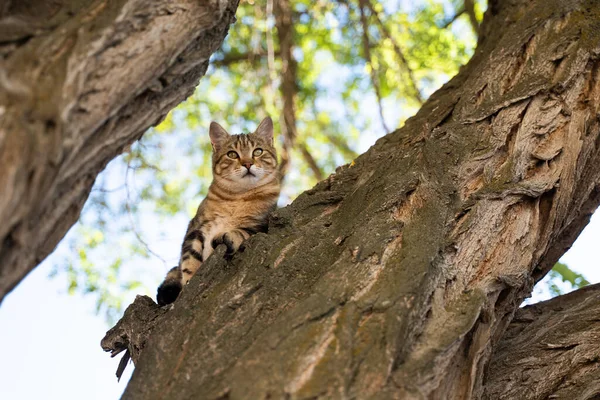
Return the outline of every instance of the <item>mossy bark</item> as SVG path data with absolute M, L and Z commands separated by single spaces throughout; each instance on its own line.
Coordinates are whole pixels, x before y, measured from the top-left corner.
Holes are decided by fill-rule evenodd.
M 2 2 L 0 13 L 0 222 L 0 300 L 32 269 L 51 252 L 76 220 L 98 173 L 149 127 L 161 121 L 167 112 L 191 94 L 207 68 L 210 55 L 220 46 L 234 18 L 238 0 L 196 1 L 192 0 L 14 0 Z
M 432 95 L 423 108 L 400 129 L 381 139 L 368 151 L 273 215 L 268 234 L 257 234 L 248 241 L 246 249 L 227 262 L 220 248 L 204 265 L 154 331 L 141 354 L 125 394 L 124 399 L 329 398 L 469 399 L 483 396 L 484 371 L 492 351 L 522 300 L 530 294 L 533 284 L 546 273 L 577 236 L 600 201 L 600 2 L 589 0 L 491 1 L 480 31 L 481 39 L 473 59 L 449 83 Z

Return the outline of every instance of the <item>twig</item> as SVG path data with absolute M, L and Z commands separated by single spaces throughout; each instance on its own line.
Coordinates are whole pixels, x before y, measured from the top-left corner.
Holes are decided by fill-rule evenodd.
M 464 7 L 466 12 L 469 17 L 470 22 L 473 28 L 474 32 L 478 37 L 479 34 L 479 23 L 476 16 L 475 9 L 475 5 L 474 0 L 464 0 Z
M 293 55 L 293 14 L 288 0 L 273 0 L 276 1 L 274 9 L 275 19 L 275 26 L 277 31 L 282 62 L 282 68 L 280 88 L 283 99 L 283 121 L 281 127 L 284 138 L 283 150 L 281 154 L 280 173 L 282 181 L 283 180 L 289 168 L 291 160 L 291 150 L 296 144 L 297 133 L 295 109 L 295 99 L 297 91 L 297 83 L 296 85 L 297 74 L 296 61 Z M 299 149 L 304 159 L 317 179 L 322 180 L 322 173 L 316 162 L 306 147 L 302 145 L 298 145 Z
M 320 129 L 320 133 L 324 135 L 328 141 L 344 154 L 347 158 L 352 159 L 356 158 L 359 154 L 349 146 L 346 141 L 328 132 L 328 127 L 320 123 L 317 117 L 316 122 Z M 315 116 L 319 114 L 316 106 L 313 102 L 312 109 Z
M 128 181 L 129 171 L 134 169 L 130 166 L 131 158 L 127 164 L 125 178 L 126 200 L 125 205 L 129 220 L 132 231 L 139 242 L 145 247 L 146 251 L 162 261 L 165 266 L 167 265 L 167 261 L 158 254 L 151 250 L 149 246 L 143 239 L 138 231 L 137 231 L 130 205 L 131 200 L 129 186 Z
M 365 2 L 376 21 L 378 25 L 383 33 L 391 42 L 395 52 L 401 63 L 405 66 L 413 92 L 413 97 L 421 106 L 424 102 L 417 85 L 414 73 L 407 60 L 400 46 L 383 22 L 380 18 L 378 12 L 374 9 L 373 5 L 370 0 L 360 0 L 361 3 Z
M 314 175 L 319 181 L 323 179 L 323 173 L 312 155 L 308 150 L 308 149 L 304 143 L 299 143 L 297 146 L 302 154 L 303 158 L 310 168 Z
M 93 192 L 108 193 L 112 193 L 123 190 L 124 189 L 126 185 L 124 184 L 122 185 L 112 189 L 104 189 L 103 187 L 97 188 L 93 188 L 92 191 Z
M 365 0 L 359 0 L 359 5 L 360 17 L 362 28 L 362 39 L 364 54 L 366 60 L 370 67 L 370 76 L 377 99 L 378 107 L 382 126 L 385 132 L 390 134 L 390 131 L 386 124 L 383 111 L 382 98 L 378 78 L 373 64 L 370 50 L 370 46 L 368 34 L 368 22 L 364 10 Z
M 262 60 L 264 57 L 269 55 L 269 52 L 262 49 L 257 49 L 250 52 L 245 53 L 231 54 L 227 54 L 221 59 L 212 60 L 212 64 L 216 66 L 229 66 L 241 62 L 246 62 L 255 63 Z M 279 55 L 278 52 L 275 52 L 276 55 Z
M 344 154 L 351 159 L 357 158 L 358 154 L 358 153 L 348 146 L 348 144 L 344 141 L 334 135 L 329 134 L 325 133 L 327 140 L 340 150 Z
M 267 27 L 266 32 L 267 54 L 268 55 L 267 62 L 271 87 L 271 88 L 274 93 L 274 84 L 276 79 L 275 62 L 275 55 L 281 56 L 281 52 L 275 52 L 274 46 L 274 42 L 273 38 L 272 29 L 269 29 L 269 20 L 273 20 L 273 0 L 267 0 L 266 10 L 267 14 Z
M 441 28 L 446 29 L 451 25 L 461 16 L 465 13 L 465 11 L 464 7 L 460 9 L 459 9 L 453 17 L 445 22 L 441 27 Z

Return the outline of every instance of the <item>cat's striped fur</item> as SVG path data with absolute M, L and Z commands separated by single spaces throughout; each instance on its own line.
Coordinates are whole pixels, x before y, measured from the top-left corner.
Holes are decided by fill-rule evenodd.
M 273 122 L 268 116 L 260 124 L 254 133 L 235 135 L 230 135 L 218 123 L 212 122 L 209 131 L 213 152 L 212 159 L 213 179 L 206 197 L 201 203 L 194 218 L 190 222 L 182 246 L 179 265 L 170 270 L 165 279 L 158 289 L 157 300 L 160 305 L 172 303 L 192 277 L 218 244 L 226 244 L 229 255 L 238 250 L 243 241 L 256 232 L 266 231 L 269 213 L 275 208 L 280 190 L 276 151 L 273 144 Z

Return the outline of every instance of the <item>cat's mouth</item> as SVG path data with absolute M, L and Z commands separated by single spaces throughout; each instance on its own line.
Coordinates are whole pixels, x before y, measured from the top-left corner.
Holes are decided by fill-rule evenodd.
M 255 177 L 255 176 L 252 172 L 248 170 L 245 174 L 245 175 L 242 176 L 242 178 L 251 177 Z

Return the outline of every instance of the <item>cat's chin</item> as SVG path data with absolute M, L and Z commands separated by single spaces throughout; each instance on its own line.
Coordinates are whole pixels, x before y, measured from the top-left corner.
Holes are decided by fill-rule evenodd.
M 223 177 L 217 178 L 219 185 L 234 193 L 241 193 L 253 189 L 271 182 L 274 178 L 274 173 L 266 174 L 260 173 L 263 171 L 258 171 L 256 172 L 252 172 L 242 175 Z
M 261 180 L 261 178 L 254 175 L 253 175 L 248 174 L 238 179 L 237 182 L 240 185 L 246 188 L 252 188 L 258 186 Z
M 236 193 L 243 192 L 254 188 L 259 186 L 263 183 L 260 177 L 253 175 L 247 174 L 247 175 L 236 177 L 233 179 L 221 180 L 220 185 L 224 187 L 230 191 Z

